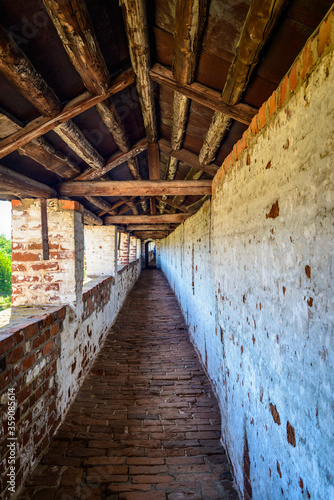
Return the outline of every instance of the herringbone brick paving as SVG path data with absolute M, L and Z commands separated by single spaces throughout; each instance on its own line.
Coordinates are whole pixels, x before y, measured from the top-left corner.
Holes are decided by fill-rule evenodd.
M 21 499 L 45 500 L 60 499 L 160 500 L 237 499 L 226 454 L 220 443 L 220 417 L 217 403 L 212 390 L 188 336 L 185 323 L 175 296 L 160 270 L 145 270 L 130 293 L 95 362 L 65 420 L 52 442 L 50 450 L 27 481 Z

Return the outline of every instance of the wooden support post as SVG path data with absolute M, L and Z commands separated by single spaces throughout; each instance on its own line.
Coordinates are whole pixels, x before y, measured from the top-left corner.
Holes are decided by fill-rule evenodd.
M 41 224 L 42 242 L 43 260 L 49 260 L 49 249 L 48 232 L 47 211 L 47 203 L 46 199 L 41 199 L 40 201 L 41 215 Z

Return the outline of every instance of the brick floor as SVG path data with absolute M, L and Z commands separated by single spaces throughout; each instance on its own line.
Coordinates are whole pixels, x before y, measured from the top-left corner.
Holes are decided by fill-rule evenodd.
M 175 296 L 160 270 L 144 270 L 127 299 L 75 401 L 69 411 L 65 421 L 52 441 L 50 450 L 27 481 L 20 499 L 63 499 L 158 500 L 237 499 L 226 454 L 220 443 L 220 417 L 217 403 L 205 374 L 189 339 L 184 321 Z

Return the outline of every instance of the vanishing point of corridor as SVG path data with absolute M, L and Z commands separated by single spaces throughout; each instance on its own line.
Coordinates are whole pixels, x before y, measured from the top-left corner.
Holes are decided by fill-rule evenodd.
M 220 417 L 217 403 L 207 378 L 189 339 L 185 323 L 175 296 L 160 270 L 144 270 L 130 293 L 63 424 L 52 441 L 50 449 L 27 481 L 20 499 L 71 499 L 184 500 L 236 499 L 229 463 L 220 441 Z

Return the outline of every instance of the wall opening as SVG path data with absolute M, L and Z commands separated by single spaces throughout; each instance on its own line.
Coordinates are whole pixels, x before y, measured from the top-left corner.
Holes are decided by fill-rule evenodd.
M 145 268 L 156 268 L 156 244 L 155 242 L 151 240 L 152 241 L 147 241 L 145 244 Z

